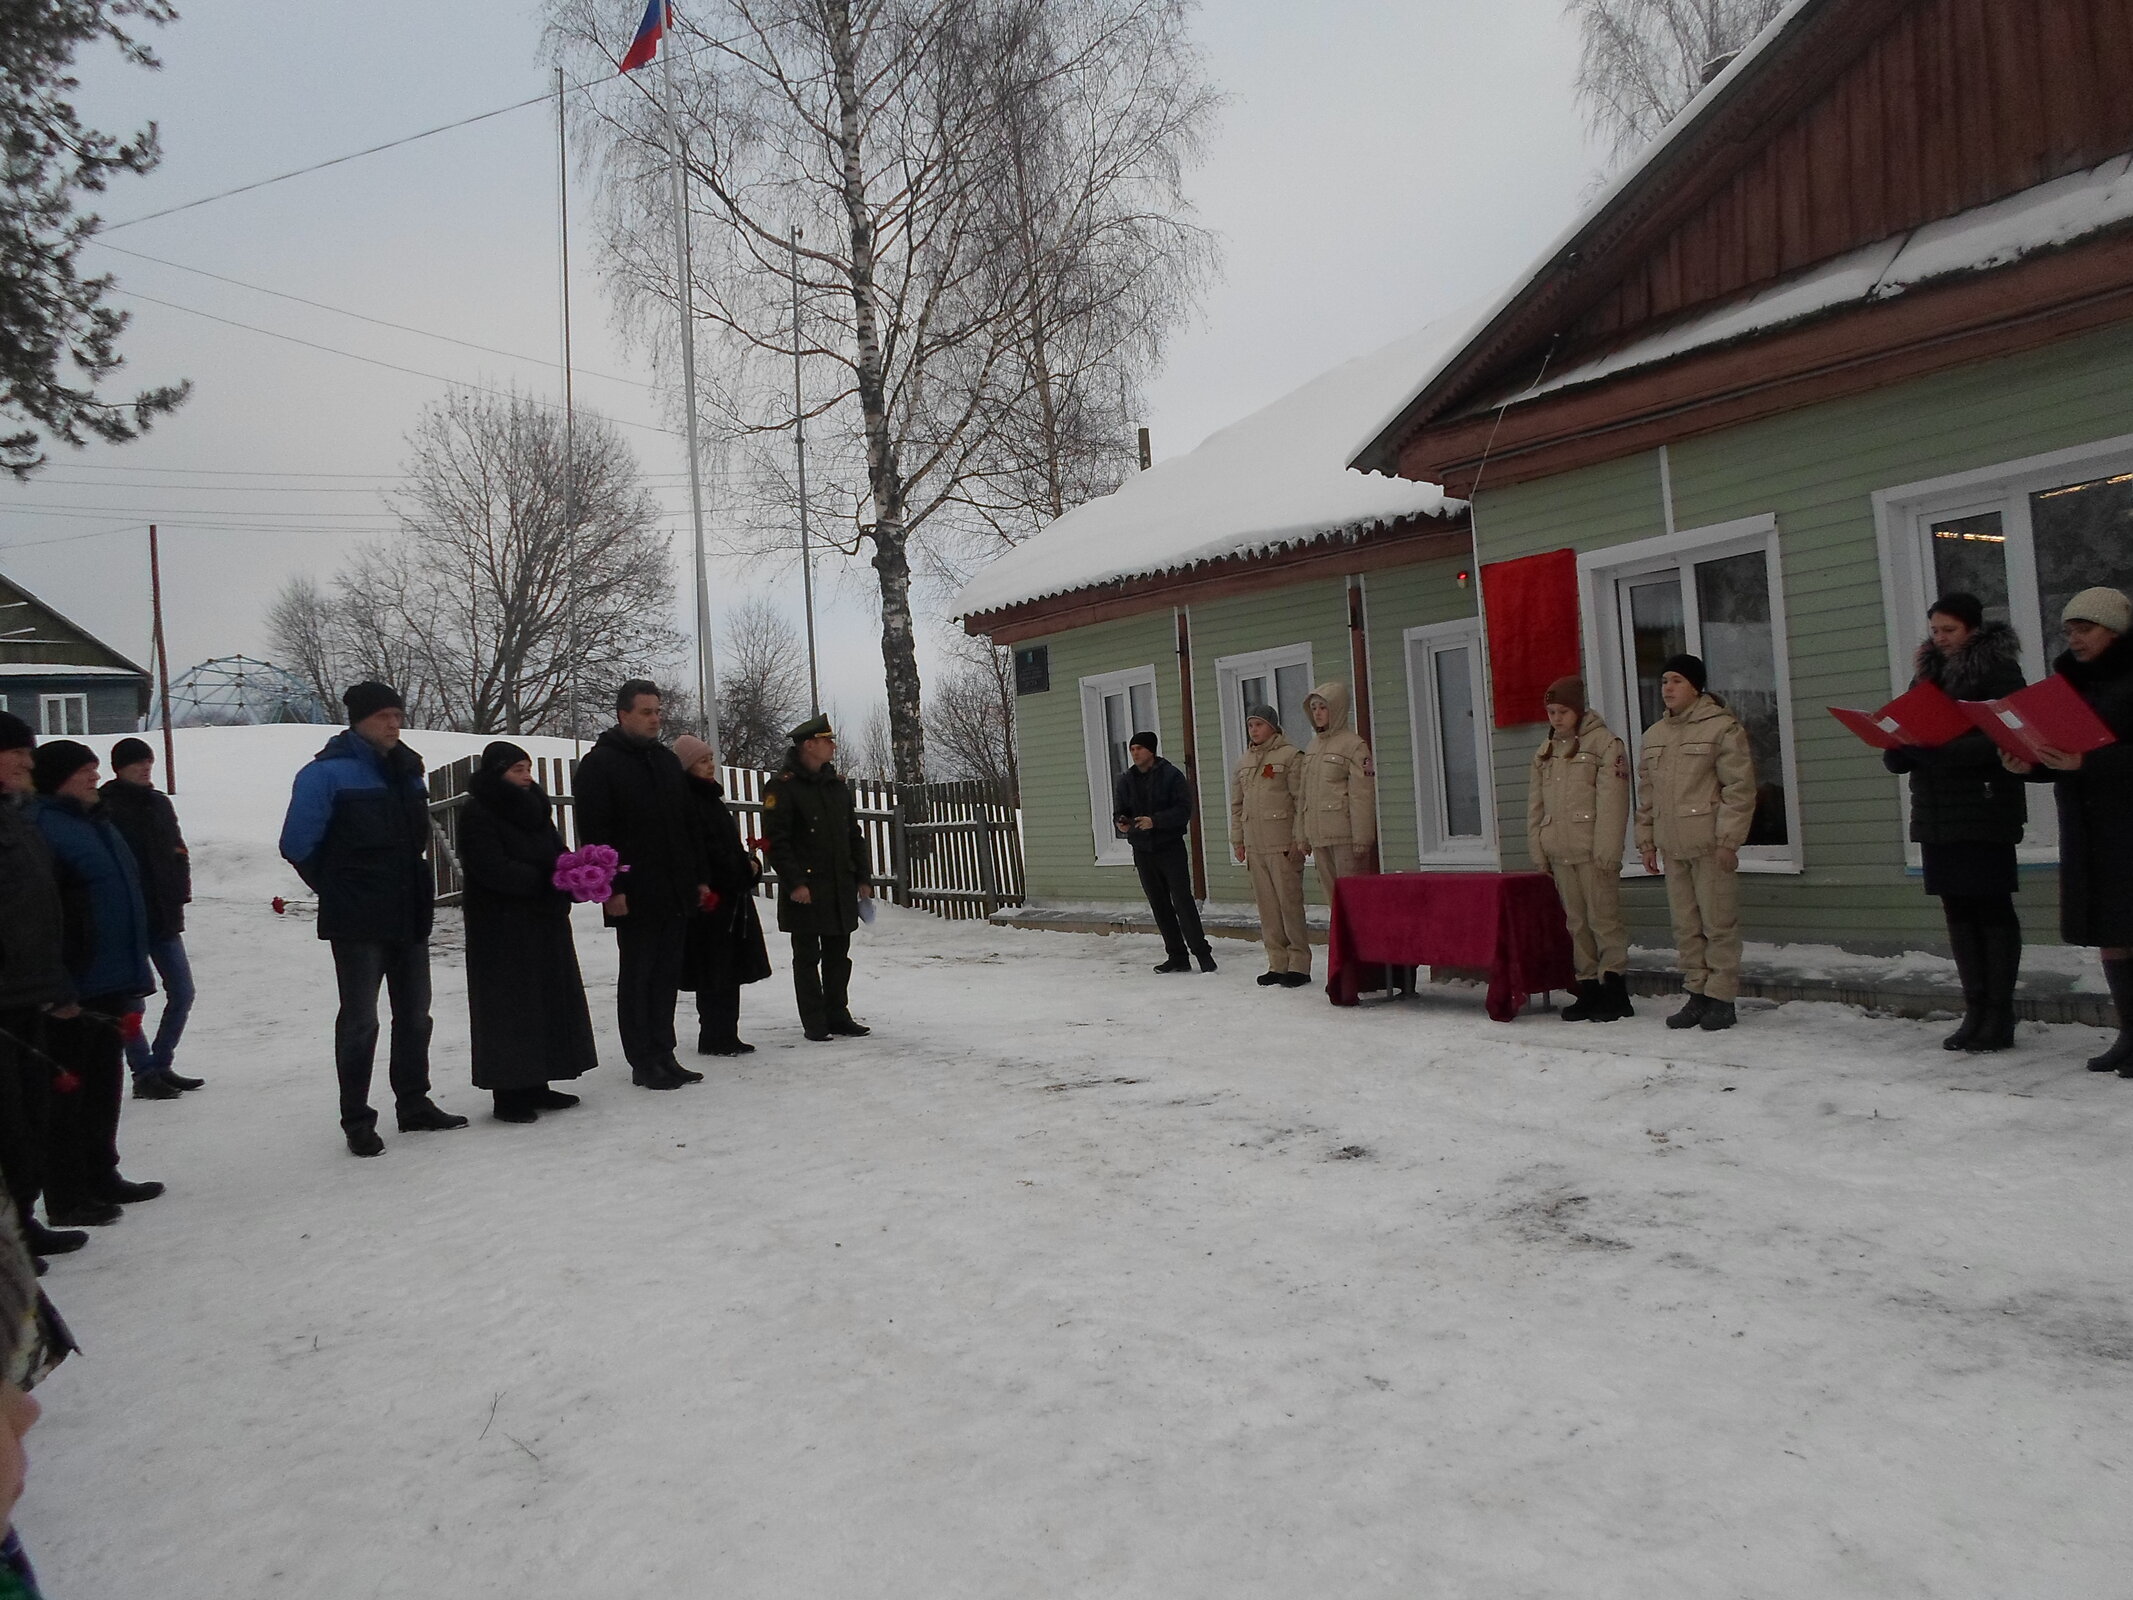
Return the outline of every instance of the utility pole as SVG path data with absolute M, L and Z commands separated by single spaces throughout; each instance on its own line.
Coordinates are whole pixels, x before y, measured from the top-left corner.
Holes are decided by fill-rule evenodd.
M 804 598 L 811 715 L 820 715 L 821 707 L 818 678 L 815 611 L 812 582 L 802 382 L 801 317 L 798 253 L 798 242 L 803 231 L 795 224 L 791 231 L 792 323 L 793 345 L 793 407 L 797 476 L 800 543 Z
M 171 724 L 170 683 L 161 591 L 158 528 L 152 524 L 148 528 L 151 577 L 153 643 L 160 680 L 164 758 L 164 778 L 166 793 L 175 795 L 174 742 Z

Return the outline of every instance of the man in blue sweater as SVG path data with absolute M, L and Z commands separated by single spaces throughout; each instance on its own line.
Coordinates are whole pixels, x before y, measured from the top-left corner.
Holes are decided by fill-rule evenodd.
M 427 858 L 430 824 L 422 760 L 399 739 L 406 712 L 400 693 L 385 684 L 365 681 L 343 692 L 351 727 L 327 743 L 295 779 L 279 850 L 318 896 L 317 933 L 333 951 L 340 1000 L 335 1043 L 343 1133 L 352 1154 L 373 1157 L 385 1149 L 369 1097 L 378 1033 L 378 993 L 382 982 L 392 1010 L 389 1074 L 401 1132 L 466 1127 L 467 1118 L 445 1112 L 431 1100 L 428 1049 L 431 1032 L 429 956 L 434 900 Z

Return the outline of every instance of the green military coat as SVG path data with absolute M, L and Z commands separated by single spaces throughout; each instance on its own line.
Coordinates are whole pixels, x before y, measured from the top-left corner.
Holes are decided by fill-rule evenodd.
M 854 795 L 831 763 L 810 774 L 795 756 L 764 788 L 763 828 L 769 862 L 778 880 L 778 926 L 782 932 L 835 936 L 851 934 L 858 925 L 858 889 L 870 871 L 870 853 L 857 819 Z M 810 891 L 810 904 L 794 903 L 791 890 L 804 884 Z

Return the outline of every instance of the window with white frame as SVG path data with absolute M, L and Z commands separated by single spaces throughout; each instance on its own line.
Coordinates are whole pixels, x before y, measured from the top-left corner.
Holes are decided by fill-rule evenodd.
M 46 694 L 40 696 L 40 733 L 49 736 L 84 735 L 88 733 L 87 697 L 85 693 L 71 694 Z
M 1115 780 L 1131 765 L 1130 742 L 1134 732 L 1159 728 L 1155 668 L 1153 664 L 1080 679 L 1093 840 L 1097 864 L 1129 865 L 1133 859 L 1130 844 L 1114 830 L 1114 797 Z
M 1314 687 L 1311 646 L 1305 643 L 1219 658 L 1215 663 L 1224 754 L 1225 797 L 1248 747 L 1245 724 L 1250 707 L 1264 704 L 1275 710 L 1291 743 L 1301 748 L 1310 741 L 1311 727 L 1304 703 Z
M 1425 865 L 1493 867 L 1497 862 L 1497 841 L 1480 621 L 1468 619 L 1409 629 L 1404 633 L 1415 766 L 1420 862 Z
M 1739 718 L 1747 731 L 1756 768 L 1756 811 L 1740 861 L 1744 871 L 1801 871 L 1798 787 L 1776 519 L 1763 516 L 1579 554 L 1579 565 L 1588 688 L 1595 705 L 1637 756 L 1645 730 L 1664 716 L 1658 685 L 1665 659 L 1685 651 L 1703 658 L 1710 690 Z

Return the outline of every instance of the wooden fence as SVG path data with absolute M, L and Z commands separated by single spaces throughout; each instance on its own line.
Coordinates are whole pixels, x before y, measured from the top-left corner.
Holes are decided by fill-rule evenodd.
M 1024 900 L 1024 867 L 1019 813 L 995 785 L 980 781 L 903 785 L 877 780 L 847 778 L 870 856 L 869 882 L 893 903 L 923 909 L 952 920 L 979 919 Z M 431 859 L 438 904 L 457 904 L 463 887 L 457 853 L 458 823 L 478 758 L 469 756 L 429 772 L 430 809 L 437 846 Z M 723 767 L 720 781 L 748 846 L 762 856 L 762 790 L 773 774 L 749 768 Z M 535 779 L 556 803 L 557 822 L 568 847 L 577 847 L 574 802 L 575 763 L 554 757 L 536 757 Z M 776 880 L 766 861 L 762 896 L 775 897 Z

